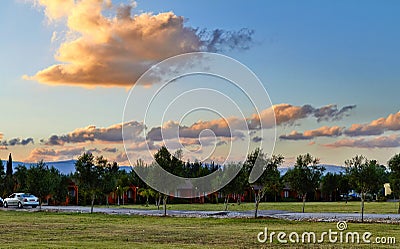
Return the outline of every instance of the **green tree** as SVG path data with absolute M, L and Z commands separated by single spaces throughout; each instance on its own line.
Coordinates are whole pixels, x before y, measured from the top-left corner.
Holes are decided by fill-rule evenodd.
M 13 175 L 12 160 L 12 156 L 10 152 L 9 157 L 9 158 L 7 162 L 6 174 L 7 176 L 11 176 Z
M 303 202 L 302 211 L 304 213 L 307 194 L 311 192 L 315 192 L 319 185 L 323 172 L 325 168 L 319 165 L 318 167 L 319 159 L 315 158 L 307 153 L 308 154 L 298 156 L 294 168 L 288 170 L 288 171 L 285 175 L 285 180 L 289 183 L 290 187 L 298 193 L 301 197 Z
M 116 162 L 110 163 L 106 160 L 106 164 L 104 162 L 98 166 L 103 167 L 103 169 L 102 173 L 103 173 L 100 178 L 100 191 L 104 197 L 105 198 L 107 207 L 109 206 L 108 199 L 109 194 L 114 191 L 117 185 L 117 180 L 119 169 L 118 165 Z
M 351 188 L 349 180 L 349 176 L 346 174 L 340 173 L 339 177 L 338 184 L 339 193 L 344 195 L 346 204 L 347 204 L 349 191 L 351 190 Z
M 178 152 L 173 156 L 164 145 L 154 154 L 154 158 L 157 164 L 162 168 L 170 173 L 178 176 L 183 174 L 183 162 L 180 160 L 181 154 Z M 160 171 L 154 168 L 150 171 L 151 177 L 149 178 L 153 181 L 158 181 L 165 180 L 160 177 Z M 168 190 L 164 190 L 166 191 L 160 195 L 162 195 L 163 204 L 164 216 L 166 216 L 168 194 L 164 193 Z M 172 182 L 166 183 L 166 185 L 170 187 L 180 183 Z M 156 167 L 154 165 L 149 167 Z
M 57 172 L 57 169 L 50 170 L 46 164 L 42 161 L 40 161 L 35 165 L 33 165 L 28 169 L 26 182 L 27 188 L 31 193 L 35 195 L 39 198 L 40 208 L 42 207 L 43 198 L 49 195 L 54 193 L 54 190 L 58 182 L 56 180 L 52 172 Z
M 16 182 L 16 191 L 19 192 L 29 192 L 27 186 L 28 170 L 26 166 L 21 164 L 16 167 L 16 171 L 14 174 L 14 178 Z
M 4 184 L 5 190 L 7 196 L 13 192 L 14 192 L 14 182 L 13 175 L 12 160 L 12 156 L 10 152 L 9 157 L 9 158 L 7 162 L 6 169 L 6 175 L 4 180 Z
M 254 166 L 256 164 L 263 167 L 263 172 L 261 176 L 252 184 L 252 189 L 255 195 L 255 219 L 258 215 L 259 204 L 262 199 L 266 193 L 279 185 L 280 178 L 280 174 L 277 167 L 283 163 L 284 157 L 280 155 L 274 155 L 269 159 L 266 154 L 263 153 L 261 149 L 257 148 L 255 151 L 248 155 L 247 159 L 244 165 L 244 168 L 250 171 Z
M 0 158 L 0 194 L 2 197 L 5 193 L 5 177 L 6 175 L 3 162 Z
M 140 190 L 139 188 L 138 194 L 143 197 L 146 198 L 146 201 L 145 204 L 147 208 L 149 205 L 149 198 L 154 196 L 156 192 L 156 191 L 150 188 L 141 188 Z
M 333 201 L 333 199 L 337 200 L 336 199 L 337 192 L 339 188 L 340 179 L 340 175 L 329 172 L 324 176 L 323 176 L 321 181 L 322 189 L 322 193 L 326 194 L 329 198 L 329 201 Z
M 101 185 L 97 184 L 99 183 L 103 168 L 95 166 L 95 160 L 94 156 L 90 153 L 85 153 L 79 157 L 75 164 L 76 172 L 76 176 L 78 181 L 78 185 L 80 189 L 85 195 L 89 195 L 91 199 L 91 213 L 93 213 L 93 209 L 96 196 L 97 192 L 101 192 Z
M 230 195 L 235 194 L 233 193 L 238 192 L 242 191 L 238 188 L 240 188 L 242 184 L 239 180 L 242 180 L 247 182 L 247 178 L 245 179 L 241 179 L 240 175 L 240 171 L 235 177 L 235 178 L 231 180 L 228 184 L 223 187 L 220 191 L 224 197 L 224 210 L 227 211 L 228 209 L 229 199 Z M 228 181 L 234 172 L 237 172 L 242 165 L 235 163 L 229 163 L 225 165 L 224 170 L 220 173 L 222 173 L 220 177 L 225 178 L 224 181 Z
M 369 160 L 363 156 L 356 156 L 349 160 L 344 161 L 347 167 L 346 171 L 349 177 L 350 183 L 361 196 L 361 217 L 362 223 L 364 220 L 364 206 L 365 198 L 367 193 L 374 193 L 378 192 L 384 182 L 385 169 L 378 164 L 376 160 Z
M 390 169 L 390 175 L 389 179 L 390 183 L 390 187 L 393 193 L 400 199 L 400 154 L 396 154 L 388 161 L 388 165 Z M 400 215 L 400 202 L 399 200 L 398 211 L 397 211 Z
M 65 202 L 68 195 L 68 187 L 69 177 L 63 174 L 57 169 L 53 167 L 51 167 L 49 171 L 50 176 L 52 180 L 52 184 L 54 185 L 51 191 L 52 199 L 58 203 Z

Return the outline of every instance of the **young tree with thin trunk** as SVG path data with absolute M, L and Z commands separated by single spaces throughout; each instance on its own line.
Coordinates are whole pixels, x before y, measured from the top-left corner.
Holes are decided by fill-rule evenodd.
M 277 167 L 283 163 L 284 159 L 283 155 L 274 155 L 269 159 L 266 154 L 263 153 L 261 149 L 257 148 L 255 151 L 248 155 L 247 159 L 244 165 L 244 169 L 250 172 L 254 165 L 261 166 L 263 167 L 263 172 L 261 176 L 257 180 L 250 185 L 254 193 L 255 197 L 255 212 L 254 217 L 257 218 L 258 214 L 259 204 L 267 191 L 270 191 L 278 185 L 280 180 L 280 174 Z
M 359 156 L 357 155 L 351 159 L 344 162 L 347 167 L 346 172 L 349 177 L 350 183 L 361 196 L 361 221 L 364 221 L 365 198 L 367 193 L 376 193 L 383 185 L 383 181 L 385 174 L 385 169 L 378 164 L 376 160 L 369 160 L 363 156 Z
M 219 180 L 221 180 L 229 183 L 223 187 L 220 191 L 222 194 L 224 198 L 224 211 L 228 211 L 229 200 L 230 196 L 234 194 L 235 193 L 240 193 L 242 190 L 243 186 L 243 182 L 244 182 L 248 184 L 247 178 L 248 180 L 248 175 L 244 180 L 242 176 L 243 174 L 243 169 L 241 164 L 237 163 L 229 163 L 224 166 L 224 168 L 220 177 L 223 178 Z M 232 178 L 233 174 L 238 171 L 240 172 L 230 181 L 228 181 Z
M 307 153 L 307 154 L 298 156 L 294 168 L 288 170 L 284 177 L 287 182 L 289 183 L 290 187 L 294 190 L 301 196 L 303 204 L 302 207 L 302 212 L 305 213 L 305 205 L 308 193 L 316 191 L 319 186 L 323 172 L 326 169 L 323 167 L 318 165 L 320 160 L 316 158 Z
M 75 164 L 76 171 L 76 175 L 78 180 L 79 186 L 81 191 L 90 196 L 91 200 L 91 213 L 93 213 L 93 209 L 96 195 L 97 193 L 101 192 L 101 184 L 99 184 L 101 177 L 103 174 L 104 168 L 100 166 L 103 162 L 104 158 L 100 157 L 95 160 L 94 156 L 90 153 L 85 153 L 79 157 Z

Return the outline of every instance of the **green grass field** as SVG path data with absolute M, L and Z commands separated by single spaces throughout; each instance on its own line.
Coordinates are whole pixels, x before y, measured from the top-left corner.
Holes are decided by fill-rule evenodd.
M 281 220 L 267 219 L 229 219 L 195 218 L 149 217 L 121 215 L 32 212 L 10 210 L 8 211 L 0 211 L 1 230 L 0 243 L 0 248 L 134 248 L 283 248 L 312 248 L 396 248 L 396 245 L 383 245 L 383 246 L 364 244 L 357 245 L 324 243 L 315 245 L 309 244 L 279 244 L 279 242 L 262 244 L 257 241 L 257 234 L 267 228 L 271 231 L 297 232 L 312 231 L 318 234 L 331 229 L 337 231 L 335 223 L 294 222 Z M 371 232 L 374 236 L 395 236 L 400 242 L 400 226 L 392 224 L 370 224 L 348 223 L 348 231 L 356 231 L 361 233 L 367 231 Z
M 348 203 L 342 202 L 310 202 L 306 203 L 305 212 L 328 212 L 351 213 L 356 213 L 360 212 L 360 202 L 354 201 Z M 365 202 L 365 213 L 372 213 L 395 214 L 397 213 L 398 203 L 394 202 Z M 295 212 L 301 212 L 302 208 L 302 202 L 262 202 L 260 205 L 260 210 L 285 210 Z M 168 204 L 167 208 L 171 210 L 194 210 L 217 211 L 224 210 L 224 204 Z M 235 203 L 230 203 L 228 207 L 228 211 L 239 211 L 254 210 L 254 203 L 243 203 L 239 205 Z M 154 204 L 150 204 L 147 208 L 145 205 L 129 205 L 114 206 L 112 207 L 145 209 L 158 209 Z

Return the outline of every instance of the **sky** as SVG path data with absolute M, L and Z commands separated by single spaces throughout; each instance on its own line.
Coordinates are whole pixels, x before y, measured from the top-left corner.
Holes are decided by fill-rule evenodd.
M 208 1 L 194 2 L 184 1 L 38 0 L 11 0 L 2 2 L 0 21 L 0 87 L 1 114 L 0 123 L 0 159 L 6 159 L 11 152 L 15 160 L 29 162 L 75 159 L 84 152 L 102 155 L 123 165 L 128 164 L 121 133 L 123 127 L 134 135 L 127 149 L 130 153 L 129 159 L 152 160 L 151 154 L 164 143 L 170 145 L 171 151 L 183 147 L 185 159 L 224 161 L 228 154 L 235 160 L 242 160 L 246 143 L 266 141 L 269 153 L 285 155 L 285 164 L 292 164 L 299 154 L 310 153 L 320 159 L 321 163 L 343 165 L 345 160 L 361 154 L 385 164 L 400 148 L 400 111 L 398 98 L 400 74 L 400 32 L 398 28 L 400 3 L 396 1 L 242 1 Z M 149 101 L 160 85 L 152 79 L 141 87 L 138 81 L 141 75 L 158 63 L 172 56 L 198 51 L 216 53 L 231 57 L 248 67 L 258 78 L 267 92 L 267 98 L 259 91 L 250 92 L 253 98 L 265 98 L 265 104 L 257 115 L 245 103 L 226 80 L 205 76 L 191 76 L 176 80 L 159 96 L 158 103 L 145 123 L 140 105 Z M 226 104 L 222 116 L 204 109 L 190 112 L 191 104 L 219 106 L 219 97 L 206 92 L 196 96 L 186 95 L 186 99 L 167 110 L 166 105 L 182 91 L 203 87 L 215 90 L 230 96 L 244 113 L 245 121 L 265 126 L 250 126 L 245 129 L 238 127 L 239 120 L 234 105 Z M 128 120 L 123 119 L 124 107 L 133 85 L 136 93 Z M 172 135 L 177 128 L 181 138 L 160 138 L 160 130 Z M 260 136 L 263 130 L 270 137 L 277 132 L 275 145 Z M 268 126 L 273 118 L 276 125 Z M 249 80 L 246 86 L 253 89 Z

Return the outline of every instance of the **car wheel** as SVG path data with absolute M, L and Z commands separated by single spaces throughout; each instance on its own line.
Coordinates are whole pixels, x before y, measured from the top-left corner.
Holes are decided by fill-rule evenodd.
M 21 202 L 18 202 L 18 208 L 21 208 L 19 209 L 23 208 L 23 206 Z
M 3 206 L 4 204 L 4 208 L 8 208 L 8 206 L 7 202 L 4 202 Z

